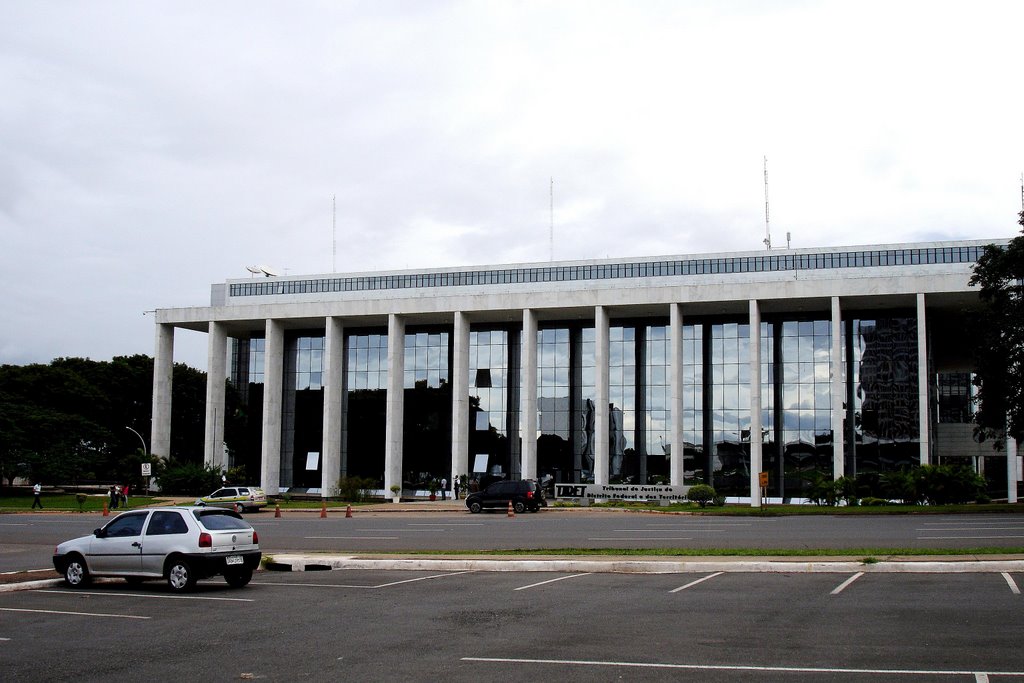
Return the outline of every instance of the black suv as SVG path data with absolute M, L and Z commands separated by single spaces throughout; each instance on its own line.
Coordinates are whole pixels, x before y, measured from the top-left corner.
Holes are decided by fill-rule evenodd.
M 507 508 L 511 502 L 512 507 L 517 513 L 521 513 L 528 509 L 532 512 L 536 512 L 542 507 L 547 505 L 542 489 L 536 481 L 528 480 L 500 481 L 491 484 L 483 490 L 469 494 L 465 500 L 468 509 L 473 513 L 481 512 L 483 508 Z

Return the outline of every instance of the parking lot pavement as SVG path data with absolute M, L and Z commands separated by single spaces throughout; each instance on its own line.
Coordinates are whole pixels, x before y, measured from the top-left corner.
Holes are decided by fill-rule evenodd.
M 388 571 L 353 569 L 309 572 L 260 572 L 247 588 L 233 591 L 216 579 L 200 583 L 193 594 L 172 595 L 161 582 L 130 587 L 123 582 L 102 583 L 85 590 L 50 589 L 0 594 L 0 655 L 7 680 L 166 680 L 172 677 L 226 679 L 497 680 L 544 677 L 568 681 L 621 680 L 668 681 L 1024 681 L 1024 651 L 1017 645 L 1024 618 L 1020 595 L 1001 574 L 917 574 L 723 573 L 635 575 L 575 572 Z M 1014 585 L 1022 585 L 1024 572 L 1009 574 Z

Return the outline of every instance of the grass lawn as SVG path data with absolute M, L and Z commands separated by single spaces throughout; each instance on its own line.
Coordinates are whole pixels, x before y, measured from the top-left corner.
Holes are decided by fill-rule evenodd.
M 109 496 L 105 494 L 87 495 L 81 505 L 74 494 L 44 492 L 41 496 L 41 501 L 44 510 L 96 512 L 102 511 L 104 503 L 109 503 Z M 33 497 L 30 492 L 26 495 L 6 493 L 0 496 L 0 511 L 15 512 L 30 511 L 32 507 Z M 149 496 L 129 496 L 128 509 L 161 502 L 160 498 Z M 123 506 L 118 510 L 123 511 Z

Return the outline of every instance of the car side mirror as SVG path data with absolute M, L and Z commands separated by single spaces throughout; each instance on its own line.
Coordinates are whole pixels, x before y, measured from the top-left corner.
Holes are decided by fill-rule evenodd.
M 101 528 L 96 528 L 93 533 L 96 537 L 101 538 L 105 537 L 106 536 L 106 532 Z

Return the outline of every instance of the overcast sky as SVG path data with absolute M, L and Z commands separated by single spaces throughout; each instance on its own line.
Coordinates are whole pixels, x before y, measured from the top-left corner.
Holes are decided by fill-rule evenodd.
M 263 263 L 292 274 L 549 261 L 552 181 L 555 260 L 765 249 L 764 160 L 767 156 L 772 238 L 775 247 L 804 247 L 1017 236 L 1024 165 L 1024 59 L 1020 39 L 1024 2 L 718 2 L 527 2 L 56 2 L 0 0 L 0 363 L 25 364 L 71 355 L 98 359 L 154 351 L 154 308 L 208 305 L 210 284 L 249 275 L 244 266 Z M 175 359 L 205 369 L 206 335 L 178 331 Z

